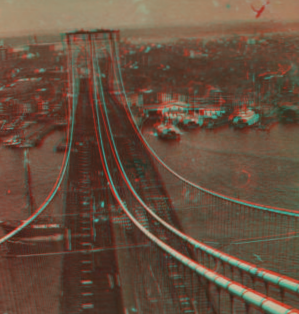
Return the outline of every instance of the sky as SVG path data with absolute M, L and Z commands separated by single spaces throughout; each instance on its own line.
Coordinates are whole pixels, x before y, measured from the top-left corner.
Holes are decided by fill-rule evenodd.
M 250 6 L 259 9 L 267 0 L 0 0 L 0 35 L 11 36 L 46 33 L 54 31 L 64 31 L 79 28 L 130 28 L 191 25 L 240 21 L 250 21 L 254 22 L 263 21 L 299 21 L 298 15 L 299 9 L 299 0 L 271 0 L 259 18 L 255 18 L 256 14 Z

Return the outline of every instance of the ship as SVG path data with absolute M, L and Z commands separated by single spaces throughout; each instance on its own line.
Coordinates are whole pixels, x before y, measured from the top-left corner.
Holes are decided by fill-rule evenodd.
M 208 129 L 213 129 L 217 127 L 224 126 L 222 125 L 228 124 L 228 112 L 224 110 L 219 110 L 221 109 L 217 108 L 212 107 L 212 108 L 199 109 L 198 119 L 198 123 L 200 127 Z
M 180 133 L 178 129 L 174 126 L 170 124 L 168 124 L 162 123 L 156 127 L 157 135 L 158 133 L 159 138 L 163 139 L 172 140 L 179 139 L 180 137 Z
M 220 115 L 215 115 L 206 119 L 204 124 L 207 129 L 215 129 L 215 128 L 223 126 L 228 124 L 229 122 L 229 118 L 228 113 L 224 112 L 222 115 L 222 111 Z
M 19 134 L 18 134 L 14 136 L 4 141 L 3 140 L 3 145 L 7 147 L 14 148 L 30 148 L 35 146 L 33 141 L 28 139 L 26 140 L 24 136 Z
M 23 117 L 18 117 L 20 118 L 16 118 L 9 122 L 5 121 L 4 122 L 1 127 L 0 130 L 0 136 L 4 136 L 18 132 L 18 126 L 22 123 L 23 119 Z
M 260 117 L 258 113 L 256 113 L 252 110 L 248 109 L 249 110 L 240 111 L 238 115 L 233 118 L 232 123 L 233 126 L 241 129 L 250 126 L 256 125 L 259 121 Z
M 297 106 L 287 104 L 287 105 L 280 106 L 278 110 L 278 114 L 280 122 L 285 123 L 294 123 L 299 122 L 299 111 Z
M 14 136 L 4 141 L 3 140 L 3 145 L 7 147 L 18 147 L 21 143 L 21 137 L 19 135 L 15 135 L 17 136 Z

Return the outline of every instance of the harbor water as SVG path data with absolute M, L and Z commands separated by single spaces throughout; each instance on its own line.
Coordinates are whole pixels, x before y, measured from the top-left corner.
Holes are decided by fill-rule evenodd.
M 143 132 L 145 139 L 165 163 L 176 172 L 190 181 L 203 187 L 225 195 L 260 204 L 298 210 L 299 198 L 299 125 L 290 125 L 278 124 L 268 131 L 263 131 L 252 129 L 236 130 L 230 127 L 226 126 L 213 130 L 200 129 L 188 131 L 182 131 L 181 141 L 162 141 L 156 136 L 151 121 L 143 126 Z
M 269 131 L 259 131 L 254 129 L 238 130 L 226 127 L 216 130 L 208 130 L 200 129 L 188 131 L 182 131 L 181 141 L 162 141 L 156 136 L 151 123 L 146 123 L 143 128 L 143 133 L 147 141 L 166 164 L 185 178 L 203 187 L 226 195 L 261 204 L 290 209 L 298 209 L 299 199 L 299 126 L 278 124 Z M 27 213 L 21 210 L 26 206 L 24 177 L 23 150 L 0 147 L 0 179 L 0 220 L 25 218 Z M 50 193 L 57 179 L 63 159 L 63 153 L 54 153 L 54 147 L 64 135 L 64 131 L 55 131 L 46 138 L 40 147 L 29 149 L 29 156 L 32 175 L 32 188 L 37 207 L 41 204 Z M 57 206 L 62 207 L 62 195 L 58 195 L 53 202 L 50 212 L 56 211 Z
M 24 153 L 22 149 L 14 148 L 9 148 L 0 146 L 0 174 L 1 178 L 0 183 L 0 202 L 1 206 L 0 215 L 0 220 L 11 219 L 23 219 L 27 217 L 28 213 L 22 209 L 26 206 L 26 193 L 24 169 Z M 59 140 L 64 135 L 64 131 L 55 131 L 45 138 L 42 144 L 38 147 L 29 149 L 29 158 L 32 180 L 32 189 L 34 198 L 37 206 L 41 205 L 44 200 L 50 193 L 57 179 L 63 160 L 63 154 L 56 153 L 52 150 Z M 57 195 L 54 199 L 48 212 L 56 212 L 58 206 L 61 207 L 61 202 L 62 195 Z

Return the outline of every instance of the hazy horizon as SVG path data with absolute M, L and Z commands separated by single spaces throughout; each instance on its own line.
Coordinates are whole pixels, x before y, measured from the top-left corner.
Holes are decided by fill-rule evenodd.
M 154 36 L 157 42 L 166 39 L 193 37 L 207 37 L 237 35 L 249 35 L 269 33 L 277 33 L 294 32 L 299 31 L 299 22 L 288 22 L 274 23 L 270 21 L 261 21 L 253 23 L 249 21 L 226 21 L 228 22 L 193 25 L 185 25 L 181 26 L 175 25 L 159 26 L 149 26 L 114 28 L 116 29 L 120 29 L 122 38 L 133 38 L 137 37 L 146 40 L 153 39 Z M 50 30 L 39 33 L 20 34 L 13 36 L 1 37 L 5 44 L 15 46 L 27 44 L 34 35 L 36 35 L 38 42 L 43 42 L 60 41 L 60 34 L 75 29 L 69 29 L 67 30 Z
M 129 26 L 121 26 L 121 25 L 113 27 L 99 27 L 99 25 L 96 25 L 88 27 L 73 27 L 65 28 L 47 29 L 35 31 L 34 29 L 21 31 L 15 34 L 3 33 L 0 30 L 0 36 L 3 38 L 7 38 L 36 35 L 42 36 L 43 35 L 51 35 L 59 33 L 64 33 L 70 31 L 82 29 L 87 30 L 106 28 L 107 29 L 119 29 L 122 31 L 138 30 L 155 29 L 178 28 L 193 28 L 214 27 L 229 26 L 236 27 L 241 24 L 246 25 L 250 25 L 258 27 L 262 25 L 282 25 L 299 24 L 299 20 L 285 21 L 276 21 L 268 20 L 264 19 L 264 20 L 251 21 L 251 20 L 246 21 L 242 20 L 229 21 L 217 22 L 209 22 L 193 24 L 188 24 L 180 25 L 176 24 L 172 25 L 155 25 L 147 24 L 149 25 Z
M 246 23 L 251 22 L 253 26 L 263 21 L 267 22 L 279 23 L 299 21 L 297 15 L 299 8 L 299 1 L 289 0 L 270 0 L 270 4 L 266 6 L 261 15 L 257 18 L 253 8 L 257 10 L 263 7 L 265 0 L 176 0 L 175 2 L 168 0 L 65 0 L 28 0 L 24 1 L 14 0 L 2 0 L 0 8 L 0 33 L 1 37 L 22 36 L 33 34 L 41 35 L 56 32 L 63 32 L 77 28 L 82 29 L 99 28 L 136 29 L 170 27 L 195 27 L 205 25 L 236 23 L 242 21 Z

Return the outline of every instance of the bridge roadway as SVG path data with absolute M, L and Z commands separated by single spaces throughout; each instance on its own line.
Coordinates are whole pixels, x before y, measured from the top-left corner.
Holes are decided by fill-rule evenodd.
M 87 80 L 81 80 L 78 107 L 76 114 L 76 127 L 74 133 L 74 144 L 77 149 L 77 153 L 72 153 L 70 163 L 67 185 L 66 214 L 70 214 L 64 223 L 68 231 L 67 241 L 65 245 L 67 250 L 82 250 L 97 247 L 114 247 L 114 238 L 110 219 L 100 219 L 99 216 L 109 218 L 106 205 L 110 197 L 107 185 L 98 173 L 102 172 L 101 164 L 99 159 L 91 113 L 89 86 Z M 79 253 L 64 255 L 63 260 L 62 283 L 61 313 L 65 314 L 70 313 L 102 313 L 106 314 L 121 313 L 123 308 L 119 280 L 117 260 L 113 249 L 98 253 Z M 97 204 L 106 204 L 103 208 Z M 92 189 L 98 186 L 102 189 Z

